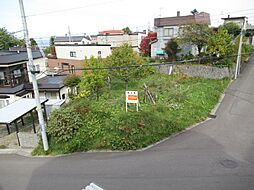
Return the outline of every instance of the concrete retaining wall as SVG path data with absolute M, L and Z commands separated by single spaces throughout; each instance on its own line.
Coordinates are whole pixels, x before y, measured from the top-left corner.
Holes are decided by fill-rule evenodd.
M 172 72 L 181 72 L 191 77 L 200 77 L 216 79 L 221 79 L 227 77 L 233 77 L 234 75 L 234 74 L 233 70 L 226 67 L 222 68 L 214 67 L 210 66 L 198 65 L 165 65 L 157 67 L 157 71 L 161 73 L 169 74 Z

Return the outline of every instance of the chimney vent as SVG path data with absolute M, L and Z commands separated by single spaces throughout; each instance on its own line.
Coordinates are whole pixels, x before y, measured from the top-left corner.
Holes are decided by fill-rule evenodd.
M 180 15 L 180 11 L 177 11 L 177 17 L 181 16 Z

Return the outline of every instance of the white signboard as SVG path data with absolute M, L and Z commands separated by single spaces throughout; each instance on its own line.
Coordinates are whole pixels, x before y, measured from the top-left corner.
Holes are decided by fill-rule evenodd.
M 128 103 L 132 103 L 136 104 L 137 112 L 138 110 L 138 91 L 126 91 L 126 113 L 128 110 Z

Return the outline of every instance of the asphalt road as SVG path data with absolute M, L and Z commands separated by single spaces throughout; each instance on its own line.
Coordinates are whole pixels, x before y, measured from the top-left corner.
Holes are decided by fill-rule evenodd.
M 80 190 L 90 182 L 94 182 L 103 188 L 110 190 L 254 190 L 254 57 L 247 66 L 240 78 L 233 82 L 227 91 L 221 106 L 218 111 L 218 116 L 182 134 L 172 138 L 152 148 L 142 152 L 104 153 L 80 153 L 62 157 L 52 158 L 30 158 L 14 155 L 0 155 L 0 190 Z

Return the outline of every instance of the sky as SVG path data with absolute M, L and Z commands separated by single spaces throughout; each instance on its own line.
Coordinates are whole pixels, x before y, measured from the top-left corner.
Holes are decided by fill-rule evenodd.
M 68 0 L 23 0 L 28 27 L 30 37 L 37 39 L 49 38 L 51 36 L 62 36 L 68 33 L 68 25 L 72 35 L 80 35 L 85 33 L 89 35 L 98 33 L 99 31 L 113 29 L 121 29 L 127 26 L 131 28 L 132 31 L 142 31 L 148 27 L 153 30 L 153 19 L 159 17 L 167 17 L 176 16 L 178 10 L 182 16 L 185 15 L 189 15 L 191 10 L 196 9 L 200 12 L 205 12 L 210 13 L 212 26 L 217 26 L 222 23 L 221 18 L 230 15 L 231 17 L 236 16 L 247 16 L 249 19 L 249 23 L 254 24 L 254 0 L 178 0 L 174 1 L 166 0 L 154 0 L 152 1 L 146 0 Z M 22 30 L 22 23 L 20 13 L 19 0 L 0 0 L 0 27 L 4 27 L 10 32 L 14 32 Z M 14 35 L 19 38 L 23 38 L 23 32 L 18 32 Z

